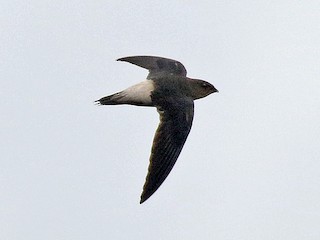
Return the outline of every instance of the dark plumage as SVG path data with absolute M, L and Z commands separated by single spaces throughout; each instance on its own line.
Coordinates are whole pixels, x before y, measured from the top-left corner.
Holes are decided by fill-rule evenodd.
M 213 85 L 205 81 L 186 77 L 187 72 L 185 68 L 180 62 L 170 59 L 152 56 L 134 56 L 117 59 L 119 61 L 125 61 L 150 70 L 146 80 L 118 93 L 102 98 L 96 101 L 103 105 L 107 105 L 128 104 L 142 106 L 152 106 L 156 107 L 160 116 L 160 122 L 154 137 L 147 177 L 144 185 L 140 203 L 146 201 L 160 186 L 169 174 L 175 163 L 181 151 L 189 133 L 192 125 L 194 109 L 194 100 L 201 98 L 218 91 Z

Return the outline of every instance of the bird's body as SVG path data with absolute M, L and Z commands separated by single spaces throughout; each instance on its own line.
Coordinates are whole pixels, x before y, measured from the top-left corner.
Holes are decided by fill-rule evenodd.
M 186 71 L 184 67 L 180 62 L 170 59 L 151 56 L 135 56 L 117 59 L 121 61 L 126 61 L 131 63 L 149 69 L 148 79 L 115 94 L 101 98 L 97 102 L 102 105 L 110 105 L 127 104 L 141 106 L 151 106 L 156 107 L 160 116 L 160 123 L 155 135 L 151 152 L 149 168 L 140 202 L 141 203 L 148 199 L 160 186 L 168 175 L 173 167 L 181 151 L 190 131 L 192 124 L 194 109 L 194 105 L 193 101 L 218 91 L 215 87 L 206 81 L 186 77 Z

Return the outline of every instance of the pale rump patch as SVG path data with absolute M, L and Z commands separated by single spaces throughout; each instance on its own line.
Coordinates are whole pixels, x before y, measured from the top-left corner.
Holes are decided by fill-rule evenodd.
M 122 100 L 128 102 L 139 103 L 143 105 L 151 105 L 152 103 L 151 97 L 151 93 L 154 89 L 154 84 L 152 80 L 145 80 L 128 88 L 121 92 L 124 96 Z

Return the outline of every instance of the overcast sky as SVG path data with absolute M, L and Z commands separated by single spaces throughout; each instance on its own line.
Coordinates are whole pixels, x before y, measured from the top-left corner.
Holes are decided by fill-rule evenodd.
M 157 1 L 79 1 L 18 0 L 2 2 L 0 9 L 0 205 L 0 239 L 12 240 L 173 239 L 253 240 L 260 239 L 320 240 L 320 10 L 320 1 L 279 0 L 275 1 Z M 125 62 L 115 62 L 118 58 L 132 55 L 157 55 L 180 60 L 188 70 L 188 76 L 206 80 L 213 84 L 220 92 L 195 102 L 195 116 L 192 129 L 184 148 L 172 172 L 156 193 L 141 206 L 139 201 L 147 170 L 151 145 L 159 118 L 155 108 L 127 106 L 97 106 L 92 103 L 101 97 L 114 93 L 145 79 L 148 71 Z

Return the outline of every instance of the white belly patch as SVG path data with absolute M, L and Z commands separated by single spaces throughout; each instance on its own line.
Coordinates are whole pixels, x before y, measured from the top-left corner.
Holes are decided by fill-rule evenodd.
M 122 92 L 125 94 L 125 97 L 124 97 L 126 101 L 130 101 L 143 104 L 146 105 L 151 105 L 152 103 L 151 97 L 151 93 L 154 89 L 154 84 L 152 80 L 145 80 L 126 89 Z

